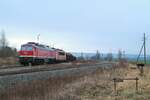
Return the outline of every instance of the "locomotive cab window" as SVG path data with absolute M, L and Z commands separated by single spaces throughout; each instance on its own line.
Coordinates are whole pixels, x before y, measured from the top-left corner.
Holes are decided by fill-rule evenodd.
M 26 47 L 21 47 L 21 50 L 26 50 Z
M 33 49 L 33 47 L 27 47 L 28 52 L 29 51 L 32 51 Z

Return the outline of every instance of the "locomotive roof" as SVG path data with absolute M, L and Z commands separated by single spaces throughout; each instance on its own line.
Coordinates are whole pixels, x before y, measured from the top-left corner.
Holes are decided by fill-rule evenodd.
M 52 48 L 47 45 L 45 45 L 33 42 L 28 42 L 27 44 L 21 45 L 23 46 L 27 45 L 30 46 L 28 45 L 32 46 L 43 49 L 52 50 L 62 52 L 66 52 L 64 50 L 56 48 Z
M 50 50 L 54 50 L 47 45 L 45 45 L 37 43 L 31 42 L 26 43 L 28 44 L 21 45 L 23 46 L 27 46 L 25 45 L 29 46 L 33 46 L 39 48 Z

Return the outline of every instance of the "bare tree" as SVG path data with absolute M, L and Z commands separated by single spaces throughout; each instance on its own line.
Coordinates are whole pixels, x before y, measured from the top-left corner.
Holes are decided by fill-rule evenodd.
M 81 52 L 81 54 L 78 58 L 78 60 L 85 60 L 84 57 L 83 52 Z
M 96 60 L 100 60 L 100 54 L 98 50 L 96 52 Z
M 113 54 L 112 53 L 108 53 L 106 57 L 106 60 L 111 62 L 113 59 Z
M 5 35 L 5 31 L 3 29 L 0 33 L 1 33 L 0 42 L 0 57 L 4 58 L 7 57 L 13 57 L 17 56 L 17 52 L 16 48 L 12 48 L 8 46 L 8 42 Z
M 123 51 L 119 50 L 118 52 L 118 56 L 119 66 L 122 67 L 127 67 L 128 66 L 128 62 L 126 58 L 125 57 L 125 51 Z
M 101 58 L 101 56 L 98 50 L 97 50 L 95 55 L 90 58 L 93 60 L 100 60 Z
M 118 52 L 118 60 L 121 61 L 122 59 L 122 51 L 120 49 Z
M 86 60 L 89 60 L 90 58 L 87 54 L 85 57 Z
M 4 48 L 8 46 L 8 42 L 5 36 L 5 31 L 3 29 L 1 32 L 0 45 L 1 48 Z

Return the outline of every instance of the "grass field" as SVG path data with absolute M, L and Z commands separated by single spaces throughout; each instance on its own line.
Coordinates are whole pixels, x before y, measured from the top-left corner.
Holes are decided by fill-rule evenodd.
M 130 63 L 135 64 L 138 62 L 135 61 L 129 61 Z M 147 66 L 148 65 L 150 65 L 150 61 L 146 61 Z M 139 61 L 138 63 L 146 63 L 143 61 Z
M 146 66 L 144 69 L 144 75 L 140 77 L 139 71 L 136 67 L 136 66 L 132 64 L 128 64 L 128 66 L 124 67 L 116 66 L 115 68 L 105 69 L 100 69 L 95 72 L 95 73 L 82 76 L 70 77 L 69 76 L 64 78 L 50 78 L 49 80 L 41 81 L 35 81 L 28 84 L 21 84 L 14 87 L 12 87 L 5 91 L 0 93 L 0 100 L 150 100 L 150 66 Z M 139 90 L 137 93 L 135 90 L 135 81 L 125 81 L 118 84 L 117 85 L 118 94 L 117 96 L 114 92 L 114 84 L 112 80 L 111 79 L 115 77 L 128 78 L 132 78 L 137 77 L 140 79 L 139 82 Z

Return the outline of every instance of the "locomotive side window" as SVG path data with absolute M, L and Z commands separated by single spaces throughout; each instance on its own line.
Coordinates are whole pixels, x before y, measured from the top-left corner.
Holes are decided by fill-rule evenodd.
M 23 46 L 22 45 L 21 50 L 32 51 L 33 49 L 33 47 L 29 46 Z
M 65 55 L 65 53 L 63 52 L 59 52 L 59 55 Z

